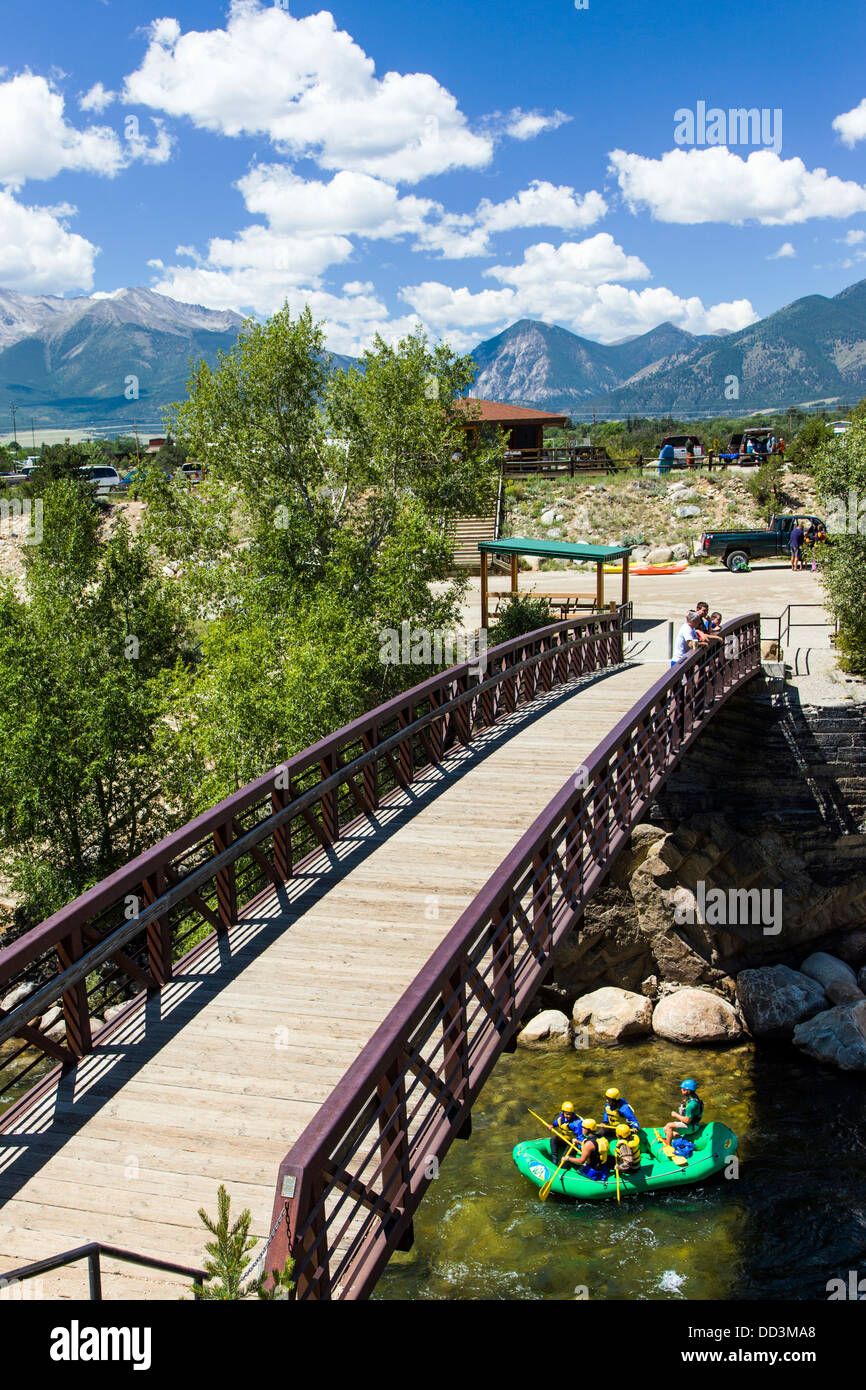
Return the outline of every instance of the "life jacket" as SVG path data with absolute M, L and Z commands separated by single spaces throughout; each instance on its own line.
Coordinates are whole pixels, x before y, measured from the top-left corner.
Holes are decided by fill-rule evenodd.
M 610 1149 L 609 1142 L 604 1136 L 599 1135 L 594 1132 L 584 1134 L 584 1142 L 588 1141 L 595 1146 L 597 1157 L 597 1162 L 596 1164 L 591 1157 L 584 1167 L 603 1167 L 608 1162 Z
M 630 1171 L 641 1165 L 641 1148 L 640 1139 L 637 1134 L 633 1134 L 629 1139 L 618 1139 L 615 1152 L 620 1168 L 624 1171 Z
M 699 1107 L 698 1115 L 688 1122 L 692 1125 L 697 1126 L 701 1122 L 704 1111 L 704 1102 L 696 1093 L 692 1093 L 690 1100 L 696 1101 Z M 680 1107 L 679 1112 L 685 1119 L 685 1105 L 689 1102 L 683 1102 Z
M 605 1108 L 604 1122 L 606 1125 L 611 1124 L 615 1126 L 620 1123 L 625 1123 L 630 1125 L 634 1122 L 626 1115 L 622 1111 L 619 1107 L 624 1107 L 631 1109 L 625 1097 L 621 1097 L 617 1103 L 617 1108 L 613 1108 L 612 1103 L 608 1101 Z

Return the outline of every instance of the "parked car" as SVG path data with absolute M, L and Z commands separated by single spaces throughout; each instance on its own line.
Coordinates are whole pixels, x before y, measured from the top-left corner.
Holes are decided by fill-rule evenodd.
M 797 519 L 805 528 L 812 522 L 821 530 L 827 531 L 826 523 L 818 517 L 804 514 L 774 516 L 768 530 L 716 531 L 704 532 L 699 541 L 695 542 L 694 553 L 698 559 L 720 554 L 726 567 L 734 573 L 748 568 L 751 560 L 756 558 L 787 555 L 790 550 L 790 532 Z
M 732 435 L 726 450 L 719 454 L 719 461 L 725 463 L 758 463 L 767 458 L 768 440 L 776 433 L 771 427 L 754 427 Z M 755 446 L 752 454 L 748 453 L 749 441 Z
M 704 458 L 703 446 L 698 436 L 688 435 L 665 436 L 660 447 L 660 451 L 669 445 L 673 447 L 675 463 L 686 461 L 688 444 L 691 440 L 696 461 Z
M 96 496 L 106 495 L 112 490 L 121 486 L 121 478 L 116 468 L 105 465 L 93 465 L 82 470 L 85 479 L 96 484 Z
M 183 478 L 192 483 L 202 482 L 205 477 L 205 464 L 195 461 L 186 461 L 181 467 L 173 476 Z

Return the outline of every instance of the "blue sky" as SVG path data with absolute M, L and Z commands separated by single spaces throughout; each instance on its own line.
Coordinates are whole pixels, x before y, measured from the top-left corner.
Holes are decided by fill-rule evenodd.
M 347 0 L 326 10 L 292 0 L 288 8 L 244 0 L 234 5 L 43 0 L 38 7 L 4 5 L 0 93 L 0 286 L 25 293 L 73 295 L 140 284 L 194 303 L 266 315 L 288 300 L 294 311 L 309 301 L 336 351 L 355 352 L 377 331 L 394 337 L 420 321 L 462 350 L 524 316 L 545 319 L 601 341 L 615 341 L 669 319 L 695 332 L 735 329 L 806 293 L 832 294 L 866 274 L 866 89 L 862 0 L 836 0 L 831 11 L 808 2 L 704 4 L 629 0 L 548 0 L 419 4 L 412 0 Z M 737 128 L 727 114 L 735 108 L 766 110 L 764 130 Z M 698 110 L 710 113 L 702 145 Z

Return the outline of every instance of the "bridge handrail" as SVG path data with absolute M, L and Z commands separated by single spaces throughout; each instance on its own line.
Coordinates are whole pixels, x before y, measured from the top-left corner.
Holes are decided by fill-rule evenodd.
M 426 734 L 443 754 L 447 740 L 469 742 L 476 716 L 483 728 L 511 710 L 506 694 L 511 688 L 515 704 L 534 695 L 536 683 L 555 680 L 622 659 L 622 614 L 602 613 L 576 616 L 520 636 L 487 651 L 486 664 L 494 673 L 486 678 L 473 658 L 425 680 L 279 765 L 184 826 L 86 892 L 0 952 L 0 989 L 55 947 L 61 968 L 10 1012 L 0 1016 L 0 1043 L 15 1035 L 25 1042 L 7 1065 L 33 1044 L 67 1065 L 91 1049 L 86 978 L 110 959 L 144 988 L 160 987 L 172 976 L 168 915 L 179 903 L 193 902 L 203 921 L 224 930 L 238 920 L 235 865 L 249 855 L 272 883 L 288 881 L 292 873 L 288 826 L 299 814 L 311 822 L 311 807 L 319 806 L 322 823 L 311 826 L 322 843 L 334 843 L 341 831 L 337 794 L 348 787 L 366 814 L 379 802 L 379 762 L 384 758 L 394 771 L 394 786 L 410 784 L 417 772 L 413 740 Z M 92 924 L 105 910 L 116 910 L 149 885 L 146 906 L 101 935 L 94 945 Z M 66 1025 L 67 1043 L 53 1042 L 29 1022 L 62 997 Z M 203 861 L 181 876 L 172 869 L 173 862 L 211 836 L 215 842 Z M 272 811 L 244 833 L 237 833 L 241 815 L 269 797 Z M 122 948 L 146 932 L 147 969 L 122 954 Z M 287 792 L 304 774 L 318 767 L 321 779 L 296 796 Z M 198 890 L 216 881 L 216 912 L 200 896 Z M 264 863 L 257 846 L 274 838 L 274 863 Z M 371 771 L 374 785 L 359 792 L 354 779 Z M 341 754 L 360 745 L 365 749 L 343 764 Z M 383 739 L 380 731 L 396 720 L 398 729 Z M 279 855 L 275 850 L 278 831 L 285 840 Z
M 274 1212 L 288 1205 L 286 1252 L 295 1258 L 296 1297 L 366 1296 L 393 1249 L 411 1238 L 412 1214 L 431 1179 L 425 1167 L 432 1155 L 438 1162 L 468 1119 L 473 1099 L 518 1026 L 521 1014 L 552 964 L 553 951 L 579 913 L 663 781 L 717 707 L 760 667 L 759 615 L 751 614 L 724 624 L 720 646 L 701 649 L 662 675 L 598 745 L 581 771 L 580 788 L 573 778 L 556 794 L 457 921 L 285 1157 L 279 1169 Z M 479 1029 L 472 1035 L 469 1002 L 478 1003 Z M 353 1197 L 361 1214 L 344 1218 Z M 422 1094 L 412 1113 L 408 1107 L 421 1082 Z
M 193 1280 L 200 1286 L 213 1276 L 202 1269 L 182 1265 L 99 1242 L 91 1242 L 86 1244 L 5 1272 L 0 1277 L 0 1285 L 22 1282 L 84 1259 L 88 1260 L 90 1301 L 102 1301 L 101 1268 L 101 1257 L 179 1275 Z M 199 1294 L 193 1289 L 194 1300 L 199 1301 Z

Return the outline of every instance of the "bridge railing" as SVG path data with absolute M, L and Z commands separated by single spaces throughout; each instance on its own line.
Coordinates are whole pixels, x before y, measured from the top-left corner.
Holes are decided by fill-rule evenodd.
M 410 785 L 422 769 L 438 764 L 453 746 L 468 744 L 477 733 L 558 683 L 622 661 L 623 621 L 617 613 L 576 616 L 488 650 L 484 667 L 471 660 L 430 678 L 288 760 L 172 834 L 0 951 L 0 997 L 26 983 L 29 994 L 0 1016 L 0 1103 L 15 1101 L 3 1118 L 8 1125 L 24 1102 L 27 1087 L 50 1084 L 42 1074 L 51 1061 L 67 1067 L 91 1051 L 106 1010 L 145 991 L 157 991 L 172 979 L 179 961 L 206 947 L 207 939 L 232 927 L 263 892 L 287 884 L 312 853 L 332 847 L 350 823 L 373 816 L 392 793 Z
M 413 1214 L 454 1138 L 468 1135 L 471 1108 L 498 1056 L 511 1044 L 528 1003 L 552 967 L 555 948 L 580 915 L 666 777 L 722 702 L 760 668 L 759 617 L 755 614 L 723 626 L 724 644 L 699 650 L 660 679 L 607 736 L 549 804 L 463 914 L 285 1158 L 278 1175 L 274 1213 L 288 1209 L 276 1263 L 292 1254 L 298 1299 L 363 1298 L 369 1293 L 393 1250 L 411 1246 Z

